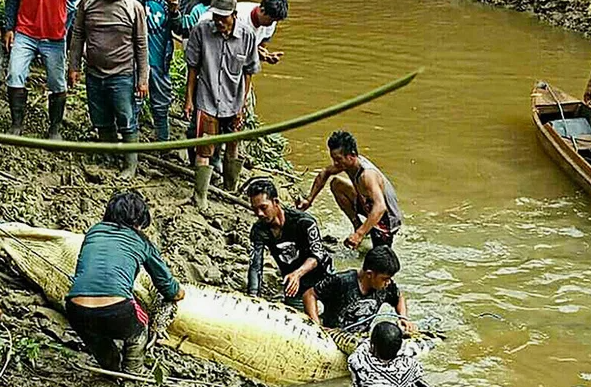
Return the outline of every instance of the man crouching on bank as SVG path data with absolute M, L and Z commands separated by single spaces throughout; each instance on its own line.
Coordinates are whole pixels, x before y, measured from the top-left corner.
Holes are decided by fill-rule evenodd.
M 285 303 L 303 312 L 302 294 L 334 271 L 332 258 L 323 247 L 319 230 L 315 219 L 310 215 L 304 212 L 283 206 L 279 201 L 277 190 L 271 181 L 265 180 L 252 182 L 247 191 L 254 213 L 259 219 L 253 226 L 250 233 L 251 249 L 248 276 L 248 294 L 252 296 L 259 296 L 262 281 L 264 250 L 266 246 L 279 266 L 285 288 Z
M 161 257 L 159 252 L 142 231 L 150 225 L 151 219 L 148 207 L 141 195 L 135 192 L 116 194 L 110 199 L 102 222 L 92 226 L 86 235 L 79 254 L 73 286 L 66 298 L 66 309 L 69 322 L 103 369 L 139 374 L 143 369 L 145 349 L 148 341 L 148 316 L 135 300 L 132 292 L 134 281 L 141 267 L 145 268 L 157 289 L 164 297 L 165 301 L 179 301 L 184 298 L 185 292 L 173 277 Z M 120 340 L 125 343 L 121 352 L 117 346 L 114 340 Z

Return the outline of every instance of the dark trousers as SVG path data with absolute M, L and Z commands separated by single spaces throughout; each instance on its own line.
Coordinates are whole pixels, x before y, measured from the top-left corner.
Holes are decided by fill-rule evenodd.
M 115 134 L 118 130 L 122 135 L 127 134 L 135 134 L 137 130 L 137 125 L 134 108 L 135 102 L 135 82 L 133 74 L 127 75 L 114 75 L 104 78 L 100 78 L 87 73 L 86 78 L 87 97 L 91 122 L 97 129 Z
M 114 371 L 122 371 L 139 374 L 143 368 L 145 349 L 148 341 L 147 322 L 147 316 L 134 300 L 125 300 L 109 306 L 96 308 L 89 308 L 75 304 L 68 300 L 66 304 L 67 317 L 71 325 L 78 334 L 102 368 Z M 116 340 L 123 343 L 122 349 L 118 346 Z

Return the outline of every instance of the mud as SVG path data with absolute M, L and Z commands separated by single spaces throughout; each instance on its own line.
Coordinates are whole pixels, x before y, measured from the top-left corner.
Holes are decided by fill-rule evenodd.
M 591 36 L 591 14 L 590 10 L 591 2 L 584 0 L 477 0 L 477 1 L 515 10 L 521 12 L 527 12 L 535 15 L 545 22 L 571 30 L 583 33 L 587 37 Z
M 198 212 L 191 203 L 192 185 L 190 181 L 142 161 L 136 178 L 130 183 L 118 179 L 122 157 L 111 158 L 101 155 L 74 155 L 0 146 L 0 222 L 16 221 L 38 226 L 83 232 L 101 219 L 108 200 L 115 191 L 134 188 L 147 197 L 154 221 L 146 233 L 159 248 L 175 276 L 184 282 L 202 282 L 240 291 L 245 290 L 248 259 L 248 232 L 255 219 L 245 208 L 218 200 L 210 194 L 210 210 Z M 0 381 L 0 386 L 82 386 L 117 385 L 112 380 L 77 368 L 77 364 L 96 365 L 62 315 L 50 306 L 35 286 L 26 282 L 11 266 L 7 255 L 0 255 L 0 297 L 1 321 L 6 329 L 0 326 L 0 371 L 5 363 L 10 342 L 14 347 L 10 361 Z M 147 360 L 146 367 L 157 361 L 174 377 L 203 381 L 225 386 L 251 386 L 257 384 L 223 365 L 179 354 L 167 348 L 156 348 Z M 44 137 L 47 125 L 46 96 L 40 70 L 34 70 L 31 77 L 25 136 Z M 79 86 L 68 98 L 64 138 L 71 140 L 90 140 L 94 138 L 87 115 L 85 90 Z M 279 277 L 272 260 L 268 258 L 264 274 L 263 296 L 270 299 L 278 299 Z M 6 100 L 0 97 L 0 130 L 6 129 L 11 122 Z M 172 137 L 184 137 L 185 124 L 173 117 Z M 142 136 L 144 141 L 152 136 L 148 119 L 143 119 Z M 242 181 L 256 174 L 263 175 L 267 173 L 248 169 L 243 172 Z M 278 184 L 295 191 L 293 183 L 282 177 Z M 273 145 L 280 151 L 287 146 L 282 140 Z M 290 201 L 290 191 L 284 188 L 281 195 Z M 180 116 L 180 108 L 175 106 L 173 116 Z M 247 156 L 256 162 L 256 156 L 249 151 Z M 286 169 L 289 164 L 279 161 Z M 0 93 L 5 96 L 4 84 Z M 11 341 L 6 330 L 11 333 Z

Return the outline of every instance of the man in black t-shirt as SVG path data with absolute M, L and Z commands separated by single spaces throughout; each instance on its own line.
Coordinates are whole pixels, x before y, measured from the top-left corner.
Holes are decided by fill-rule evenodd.
M 325 250 L 322 244 L 319 230 L 315 220 L 312 216 L 304 212 L 290 208 L 284 208 L 279 201 L 276 189 L 270 180 L 257 180 L 250 185 L 247 192 L 254 212 L 259 219 L 252 227 L 250 235 L 251 247 L 247 290 L 249 295 L 258 296 L 261 288 L 263 267 L 263 254 L 266 246 L 279 266 L 285 288 L 285 303 L 303 311 L 302 294 L 329 274 L 334 272 L 332 259 Z
M 367 331 L 373 318 L 383 303 L 388 303 L 394 307 L 397 314 L 401 316 L 399 320 L 401 327 L 408 331 L 416 329 L 413 323 L 407 319 L 407 310 L 405 300 L 395 283 L 390 280 L 400 269 L 400 263 L 395 253 L 390 247 L 383 245 L 374 248 L 368 252 L 364 260 L 362 269 L 358 270 L 353 269 L 338 273 L 323 280 L 305 292 L 303 298 L 305 311 L 314 321 L 321 324 L 318 312 L 317 299 L 324 304 L 323 325 L 332 328 L 345 328 L 353 332 L 362 332 Z

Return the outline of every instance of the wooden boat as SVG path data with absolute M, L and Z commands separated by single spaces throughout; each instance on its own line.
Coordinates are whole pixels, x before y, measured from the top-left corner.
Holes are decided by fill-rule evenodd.
M 531 96 L 533 120 L 537 127 L 537 136 L 545 150 L 587 193 L 591 195 L 591 108 L 578 99 L 571 96 L 559 89 L 555 88 L 543 81 L 538 81 L 534 87 Z

